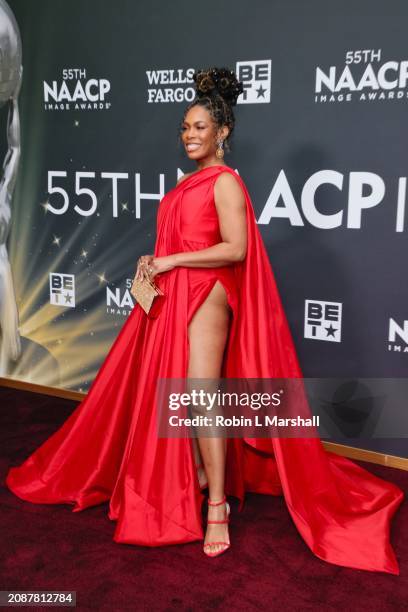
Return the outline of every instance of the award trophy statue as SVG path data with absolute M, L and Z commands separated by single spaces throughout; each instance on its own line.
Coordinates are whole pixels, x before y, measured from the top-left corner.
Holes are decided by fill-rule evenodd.
M 3 171 L 0 186 L 0 376 L 7 372 L 7 366 L 10 360 L 16 361 L 21 353 L 21 347 L 19 329 L 19 320 L 12 275 L 8 255 L 6 243 L 10 227 L 12 198 L 16 180 L 20 156 L 20 125 L 18 107 L 18 95 L 20 90 L 22 77 L 22 49 L 20 32 L 15 18 L 9 6 L 5 0 L 0 0 L 0 107 L 9 104 L 7 124 L 7 138 L 8 150 L 3 163 Z

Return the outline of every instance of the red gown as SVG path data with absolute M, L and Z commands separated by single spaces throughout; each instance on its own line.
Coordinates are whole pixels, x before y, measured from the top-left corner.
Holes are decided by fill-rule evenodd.
M 9 469 L 6 484 L 17 496 L 32 503 L 72 503 L 74 513 L 109 500 L 109 519 L 116 521 L 114 541 L 138 545 L 157 546 L 202 540 L 204 536 L 201 515 L 201 505 L 204 498 L 196 471 L 191 438 L 161 438 L 157 436 L 154 398 L 156 378 L 182 378 L 186 376 L 188 360 L 188 323 L 218 278 L 225 287 L 233 313 L 222 373 L 222 377 L 263 378 L 303 377 L 265 248 L 257 226 L 250 197 L 242 179 L 227 165 L 206 167 L 184 179 L 159 202 L 155 256 L 205 248 L 221 240 L 213 194 L 214 184 L 221 172 L 232 172 L 244 191 L 247 209 L 248 242 L 246 260 L 230 266 L 215 268 L 178 267 L 156 278 L 166 297 L 158 318 L 148 318 L 137 303 L 113 344 L 87 395 L 62 426 L 19 466 Z M 242 506 L 245 491 L 284 496 L 288 510 L 300 534 L 315 555 L 328 562 L 348 567 L 399 574 L 398 564 L 389 540 L 390 521 L 403 499 L 403 492 L 395 485 L 379 478 L 347 459 L 325 450 L 318 438 L 265 438 L 261 439 L 229 439 L 227 446 L 226 493 L 239 498 Z

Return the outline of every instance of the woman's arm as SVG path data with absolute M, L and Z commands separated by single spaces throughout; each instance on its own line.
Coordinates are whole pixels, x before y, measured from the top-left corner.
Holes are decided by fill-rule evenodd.
M 179 266 L 213 268 L 232 264 L 243 260 L 246 255 L 247 240 L 246 209 L 245 196 L 238 182 L 231 174 L 224 172 L 217 179 L 214 185 L 214 199 L 219 221 L 220 232 L 222 241 L 210 247 L 192 252 L 181 252 L 164 257 L 153 258 L 150 263 L 152 270 L 151 277 Z

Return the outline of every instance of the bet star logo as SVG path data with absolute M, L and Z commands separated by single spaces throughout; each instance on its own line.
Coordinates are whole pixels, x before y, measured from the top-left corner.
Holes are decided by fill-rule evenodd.
M 305 312 L 304 337 L 309 339 L 322 340 L 336 342 L 341 342 L 341 329 L 342 307 L 342 303 L 313 300 L 305 300 Z
M 242 82 L 244 87 L 243 93 L 237 97 L 237 104 L 262 103 L 269 103 L 271 94 L 271 59 L 265 60 L 243 61 L 238 61 L 236 65 L 236 72 L 238 80 Z

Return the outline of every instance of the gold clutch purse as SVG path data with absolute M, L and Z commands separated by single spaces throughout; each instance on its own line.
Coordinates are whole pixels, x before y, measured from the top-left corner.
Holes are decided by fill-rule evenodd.
M 153 309 L 156 315 L 158 314 L 158 308 L 152 309 L 155 298 L 164 296 L 163 292 L 160 289 L 154 282 L 144 278 L 141 280 L 137 279 L 135 275 L 130 291 L 146 314 L 153 314 Z

